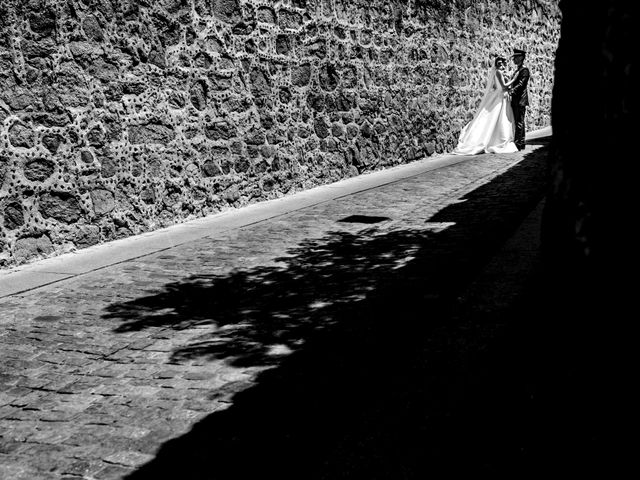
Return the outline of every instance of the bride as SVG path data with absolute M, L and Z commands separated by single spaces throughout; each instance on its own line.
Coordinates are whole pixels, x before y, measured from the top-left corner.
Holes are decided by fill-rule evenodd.
M 490 72 L 484 96 L 473 118 L 461 131 L 458 144 L 453 153 L 460 155 L 472 155 L 482 153 L 511 153 L 519 151 L 514 142 L 514 117 L 507 91 L 511 82 L 506 81 L 503 73 L 507 61 L 502 57 L 497 57 Z

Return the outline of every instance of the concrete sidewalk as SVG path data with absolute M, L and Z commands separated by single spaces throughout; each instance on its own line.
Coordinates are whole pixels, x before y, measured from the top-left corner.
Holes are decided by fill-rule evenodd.
M 366 427 L 395 424 L 387 402 L 403 391 L 398 381 L 411 385 L 424 349 L 437 353 L 444 343 L 458 346 L 456 335 L 474 336 L 475 327 L 431 334 L 438 325 L 453 325 L 451 303 L 466 298 L 465 309 L 501 309 L 517 296 L 533 260 L 537 233 L 536 215 L 521 223 L 543 196 L 546 176 L 546 149 L 532 138 L 527 150 L 513 154 L 466 157 L 442 156 L 352 179 L 276 200 L 24 266 L 2 275 L 0 306 L 0 480 L 117 479 L 136 472 L 133 478 L 289 478 L 283 467 L 320 465 L 328 457 L 343 466 L 341 443 L 359 445 L 359 418 Z M 480 347 L 501 327 L 488 321 L 479 337 L 461 342 L 467 350 L 474 341 Z M 421 372 L 447 383 L 448 373 Z M 431 411 L 423 417 L 438 418 Z M 339 478 L 329 472 L 323 478 Z
M 421 175 L 427 172 L 470 160 L 473 156 L 436 155 L 436 156 L 347 179 L 269 201 L 253 204 L 243 208 L 228 211 L 139 235 L 107 243 L 0 271 L 0 298 L 35 289 L 103 268 L 169 249 L 205 237 L 213 238 L 224 233 L 306 208 Z M 527 133 L 527 140 L 531 141 L 551 135 L 551 127 Z

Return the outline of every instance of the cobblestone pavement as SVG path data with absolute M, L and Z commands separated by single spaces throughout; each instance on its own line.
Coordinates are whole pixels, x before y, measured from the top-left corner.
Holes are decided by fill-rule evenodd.
M 453 240 L 468 241 L 469 228 L 489 228 L 488 239 L 505 214 L 522 217 L 541 198 L 546 148 L 534 144 L 525 152 L 506 155 L 479 155 L 467 161 L 228 232 L 204 238 L 25 293 L 0 299 L 0 479 L 119 479 L 151 462 L 170 439 L 180 439 L 196 425 L 232 406 L 239 393 L 252 388 L 265 371 L 272 370 L 305 346 L 318 332 L 326 332 L 358 316 L 358 310 L 385 285 L 399 278 L 422 285 L 424 295 L 450 281 L 445 275 L 432 278 L 427 273 L 443 271 L 439 262 L 462 262 L 475 253 L 465 248 L 455 252 L 454 260 L 445 255 Z M 443 209 L 464 205 L 470 194 L 505 177 L 499 188 L 485 190 L 483 209 L 453 220 L 442 216 Z M 445 232 L 452 233 L 446 244 L 435 241 Z M 421 253 L 430 244 L 429 256 Z M 145 466 L 136 474 L 142 479 Z M 333 400 L 340 402 L 338 389 Z M 397 305 L 399 316 L 405 307 Z

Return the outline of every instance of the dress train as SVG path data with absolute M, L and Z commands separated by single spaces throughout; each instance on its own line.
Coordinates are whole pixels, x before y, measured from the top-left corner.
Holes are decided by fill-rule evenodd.
M 514 117 L 512 108 L 508 97 L 499 85 L 494 67 L 490 73 L 484 96 L 473 118 L 462 130 L 460 134 L 458 144 L 453 153 L 460 155 L 471 155 L 483 153 L 511 153 L 519 151 L 514 142 Z

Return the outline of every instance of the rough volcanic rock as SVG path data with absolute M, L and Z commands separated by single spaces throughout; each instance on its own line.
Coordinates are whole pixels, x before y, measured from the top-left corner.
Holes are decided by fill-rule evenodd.
M 53 173 L 55 169 L 54 163 L 52 161 L 45 159 L 35 159 L 25 164 L 23 172 L 25 177 L 29 180 L 34 181 L 40 182 L 45 180 L 50 177 Z
M 91 190 L 90 195 L 92 202 L 94 211 L 96 215 L 102 215 L 106 213 L 111 212 L 115 207 L 115 200 L 114 196 L 112 192 L 104 189 Z
M 53 218 L 65 223 L 73 223 L 80 219 L 81 211 L 81 207 L 76 197 L 66 192 L 52 192 L 43 194 L 39 199 L 39 209 L 42 215 L 46 218 Z
M 9 141 L 13 147 L 19 147 L 30 148 L 34 146 L 35 142 L 36 135 L 32 128 L 26 125 L 19 123 L 15 123 L 9 130 Z
M 50 254 L 54 250 L 53 245 L 49 237 L 45 235 L 43 235 L 36 237 L 31 237 L 21 238 L 16 240 L 13 255 L 14 260 L 19 263 Z
M 25 220 L 24 218 L 24 214 L 21 203 L 14 202 L 7 205 L 4 209 L 4 225 L 6 229 L 12 230 L 21 226 L 24 225 Z
M 168 126 L 162 124 L 150 123 L 145 125 L 129 127 L 129 141 L 133 144 L 166 144 L 172 140 L 175 134 Z

